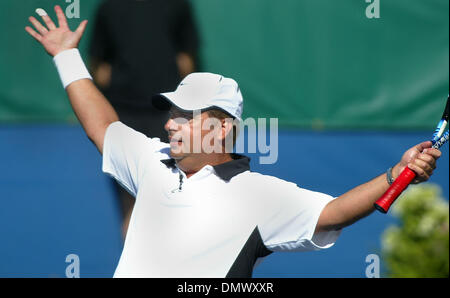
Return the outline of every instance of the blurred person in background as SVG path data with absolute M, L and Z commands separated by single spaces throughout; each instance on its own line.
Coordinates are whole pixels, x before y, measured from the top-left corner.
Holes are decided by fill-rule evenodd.
M 97 12 L 89 51 L 90 57 L 90 71 L 96 84 L 110 102 L 118 114 L 122 122 L 136 130 L 150 137 L 158 137 L 163 141 L 167 141 L 167 134 L 163 128 L 168 118 L 168 114 L 154 108 L 151 102 L 152 94 L 175 89 L 181 79 L 196 70 L 197 61 L 198 37 L 190 5 L 187 0 L 106 0 L 100 6 Z M 120 203 L 123 220 L 122 232 L 125 236 L 135 199 L 123 188 L 114 182 Z

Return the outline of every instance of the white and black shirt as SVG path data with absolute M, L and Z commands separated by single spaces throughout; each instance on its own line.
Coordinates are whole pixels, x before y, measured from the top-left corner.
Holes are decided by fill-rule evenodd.
M 303 251 L 323 249 L 332 246 L 341 231 L 314 233 L 318 219 L 325 205 L 334 198 L 328 195 L 299 188 L 296 184 L 250 171 L 248 157 L 235 155 L 232 161 L 216 166 L 206 166 L 189 178 L 179 169 L 169 155 L 170 145 L 155 138 L 149 138 L 117 121 L 108 127 L 105 137 L 103 151 L 103 171 L 111 175 L 136 198 L 122 254 L 114 277 L 251 277 L 254 265 L 260 259 L 275 251 Z

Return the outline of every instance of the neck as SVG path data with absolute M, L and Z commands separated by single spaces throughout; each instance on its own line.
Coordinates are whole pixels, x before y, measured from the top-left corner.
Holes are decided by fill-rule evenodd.
M 202 153 L 195 155 L 176 160 L 177 166 L 185 173 L 188 178 L 190 177 L 199 171 L 205 166 L 208 165 L 215 166 L 233 160 L 233 159 L 229 153 L 213 153 L 207 154 Z

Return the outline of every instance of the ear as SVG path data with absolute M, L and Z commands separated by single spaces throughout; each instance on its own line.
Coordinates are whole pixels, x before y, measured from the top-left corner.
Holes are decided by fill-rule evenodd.
M 232 119 L 228 118 L 221 120 L 221 129 L 220 140 L 224 141 L 226 137 L 229 136 L 233 128 L 233 123 Z

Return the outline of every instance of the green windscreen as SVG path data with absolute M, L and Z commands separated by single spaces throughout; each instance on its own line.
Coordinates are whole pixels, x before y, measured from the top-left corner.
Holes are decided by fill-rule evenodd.
M 434 127 L 442 112 L 448 92 L 449 24 L 448 20 L 449 0 L 380 0 L 370 4 L 363 0 L 191 0 L 201 38 L 200 54 L 202 71 L 220 73 L 238 80 L 244 96 L 244 117 L 278 117 L 280 126 L 307 129 L 429 129 Z M 0 50 L 0 122 L 32 121 L 74 121 L 74 117 L 50 59 L 23 29 L 27 23 L 27 17 L 39 6 L 53 13 L 51 7 L 58 2 L 63 8 L 68 5 L 62 1 L 2 0 L 0 4 L 1 45 Z M 91 19 L 100 1 L 81 0 L 81 19 Z M 80 47 L 84 53 L 90 38 L 89 30 Z M 79 20 L 70 20 L 71 28 L 75 28 Z M 374 14 L 379 7 L 379 18 L 368 18 Z

